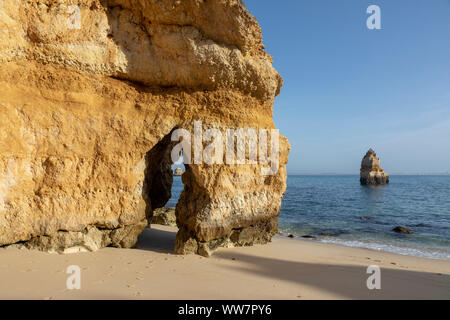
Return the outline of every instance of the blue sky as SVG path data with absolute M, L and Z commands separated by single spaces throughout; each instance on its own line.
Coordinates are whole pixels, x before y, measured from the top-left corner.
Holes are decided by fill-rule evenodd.
M 373 147 L 381 159 L 382 167 L 390 173 L 415 173 L 450 172 L 450 0 L 388 0 L 384 1 L 346 0 L 243 0 L 248 9 L 258 20 L 262 28 L 266 50 L 274 56 L 274 65 L 284 79 L 282 92 L 275 102 L 274 115 L 275 122 L 281 133 L 289 137 L 292 147 L 288 169 L 289 174 L 306 173 L 358 173 L 361 159 L 369 147 Z M 366 27 L 367 7 L 373 4 L 381 8 L 381 30 L 370 30 Z

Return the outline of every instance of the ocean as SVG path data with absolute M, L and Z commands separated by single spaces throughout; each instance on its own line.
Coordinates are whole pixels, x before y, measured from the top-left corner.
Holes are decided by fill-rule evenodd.
M 370 249 L 420 257 L 450 260 L 450 176 L 391 176 L 389 185 L 378 187 L 368 187 L 359 185 L 359 176 L 354 175 L 336 176 L 301 176 L 289 175 L 287 182 L 287 190 L 283 201 L 279 224 L 280 232 L 300 238 L 307 235 L 316 237 L 315 241 Z M 167 206 L 175 207 L 183 186 L 180 177 L 175 177 L 171 197 Z M 397 234 L 391 230 L 398 226 L 403 226 L 414 231 L 414 234 Z

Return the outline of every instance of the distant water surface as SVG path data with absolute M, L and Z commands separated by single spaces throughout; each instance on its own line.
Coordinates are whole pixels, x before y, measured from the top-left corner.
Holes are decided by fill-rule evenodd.
M 298 237 L 309 235 L 317 237 L 317 241 L 371 249 L 421 257 L 450 260 L 450 176 L 391 176 L 391 183 L 386 186 L 374 188 L 361 186 L 359 182 L 359 176 L 289 176 L 287 183 L 288 187 L 284 198 L 279 222 L 281 232 L 293 234 Z M 167 206 L 175 206 L 183 187 L 180 177 L 174 177 L 173 196 Z M 413 230 L 414 234 L 407 235 L 394 233 L 392 229 L 397 226 L 403 226 Z

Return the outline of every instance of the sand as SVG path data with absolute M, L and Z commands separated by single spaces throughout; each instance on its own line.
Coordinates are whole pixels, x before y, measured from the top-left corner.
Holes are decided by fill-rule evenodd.
M 7 299 L 295 299 L 450 299 L 450 261 L 435 260 L 398 255 L 364 249 L 352 248 L 303 240 L 276 237 L 270 245 L 245 248 L 220 249 L 211 259 L 198 256 L 179 256 L 171 254 L 177 229 L 169 227 L 153 226 L 151 230 L 147 228 L 142 235 L 137 249 L 122 249 L 108 248 L 92 253 L 79 253 L 67 255 L 51 254 L 15 248 L 0 248 L 0 299 Z M 81 272 L 81 290 L 67 290 L 66 281 L 69 276 L 66 272 L 69 265 L 79 265 Z M 368 290 L 366 283 L 369 276 L 366 272 L 369 265 L 378 265 L 381 269 L 381 290 Z

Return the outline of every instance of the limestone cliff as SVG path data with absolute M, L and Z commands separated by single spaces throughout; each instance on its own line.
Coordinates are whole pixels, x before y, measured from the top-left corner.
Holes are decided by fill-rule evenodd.
M 171 134 L 177 127 L 192 131 L 193 121 L 201 121 L 207 127 L 222 130 L 229 128 L 273 129 L 272 110 L 275 96 L 279 93 L 282 82 L 263 46 L 260 27 L 240 0 L 22 0 L 1 0 L 0 8 L 0 246 L 21 242 L 29 246 L 51 251 L 95 250 L 105 246 L 132 247 L 155 209 L 163 207 L 169 199 L 172 181 Z M 183 179 L 185 186 L 176 210 L 179 230 L 175 252 L 208 254 L 218 246 L 266 243 L 276 232 L 282 197 L 286 187 L 286 164 L 290 146 L 286 138 L 280 137 L 280 167 L 273 176 L 260 175 L 261 164 L 225 165 L 188 164 Z
M 380 168 L 380 159 L 377 157 L 375 152 L 370 148 L 364 157 L 362 161 L 360 173 L 360 181 L 362 185 L 372 185 L 389 184 L 389 175 Z

